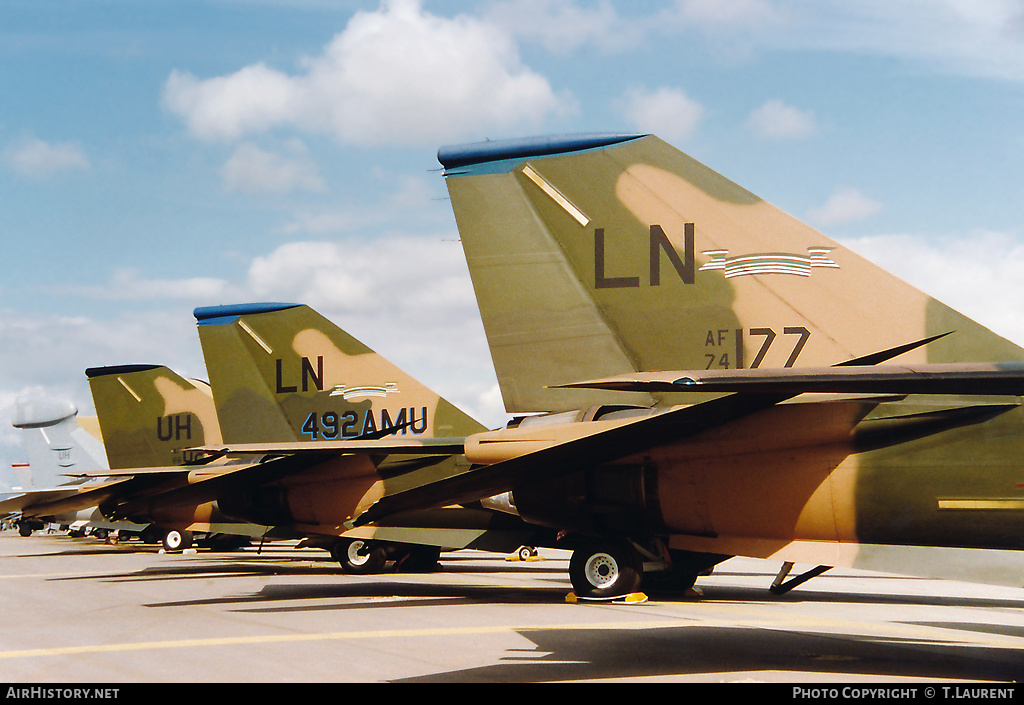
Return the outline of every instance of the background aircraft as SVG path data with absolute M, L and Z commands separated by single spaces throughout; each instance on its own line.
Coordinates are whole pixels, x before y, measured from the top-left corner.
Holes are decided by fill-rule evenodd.
M 101 475 L 108 469 L 97 419 L 79 417 L 77 408 L 72 402 L 46 397 L 20 399 L 16 406 L 12 425 L 23 431 L 23 440 L 29 463 L 16 468 L 22 491 L 13 493 L 0 502 L 0 514 L 10 512 L 19 514 L 16 522 L 22 535 L 26 536 L 50 522 L 69 525 L 73 530 L 80 531 L 87 527 L 104 530 L 137 531 L 146 527 L 128 522 L 110 522 L 93 506 L 74 511 L 25 517 L 22 512 L 36 505 L 75 495 L 95 485 L 97 481 L 88 482 L 81 474 Z
M 528 521 L 570 532 L 577 542 L 569 572 L 574 586 L 584 596 L 616 595 L 638 588 L 643 571 L 659 572 L 685 587 L 704 569 L 732 555 L 1023 585 L 1024 507 L 1020 365 L 966 366 L 959 363 L 1020 363 L 1024 350 L 914 289 L 651 135 L 587 135 L 464 145 L 439 151 L 504 400 L 509 412 L 547 412 L 466 440 L 466 456 L 477 467 L 461 476 L 382 499 L 356 523 L 377 520 L 390 512 L 510 491 L 509 504 Z M 874 374 L 895 356 L 921 374 Z M 734 380 L 716 389 L 705 370 L 730 370 Z M 798 370 L 835 366 L 827 388 L 820 369 L 801 379 Z
M 137 532 L 148 542 L 162 542 L 167 551 L 189 548 L 196 531 L 204 544 L 220 549 L 232 548 L 266 533 L 268 527 L 255 527 L 222 517 L 212 503 L 188 506 L 159 504 L 152 498 L 214 470 L 210 466 L 192 467 L 185 463 L 191 459 L 181 451 L 186 439 L 219 441 L 220 435 L 208 386 L 197 380 L 186 380 L 167 368 L 153 364 L 87 369 L 104 444 L 92 453 L 105 452 L 102 471 L 90 466 L 63 469 L 65 474 L 80 478 L 72 490 L 40 497 L 21 509 L 26 518 L 43 518 L 87 509 L 94 512 L 94 519 L 119 528 L 119 536 L 125 538 Z M 61 444 L 55 449 L 60 453 L 66 444 Z
M 105 438 L 111 471 L 120 480 L 34 508 L 34 512 L 64 510 L 97 503 L 105 516 L 163 526 L 165 546 L 175 550 L 189 545 L 193 531 L 215 537 L 301 538 L 328 549 L 349 572 L 375 572 L 389 559 L 396 559 L 406 571 L 434 566 L 441 548 L 485 547 L 510 552 L 540 531 L 515 518 L 476 508 L 455 507 L 406 515 L 370 529 L 346 526 L 361 501 L 367 506 L 390 486 L 407 487 L 451 474 L 461 460 L 462 436 L 436 438 L 438 429 L 457 434 L 483 427 L 308 308 L 294 305 L 260 304 L 197 310 L 201 339 L 217 392 L 199 380 L 186 380 L 163 366 L 135 365 L 87 369 L 87 374 Z M 340 379 L 361 381 L 346 387 Z
M 253 538 L 267 536 L 270 527 L 238 521 L 224 515 L 214 502 L 172 503 L 159 500 L 174 488 L 185 486 L 198 479 L 226 471 L 231 467 L 223 462 L 208 463 L 209 458 L 189 453 L 186 449 L 193 444 L 216 443 L 221 440 L 220 426 L 209 385 L 201 380 L 183 378 L 165 365 L 128 365 L 86 369 L 112 473 L 122 478 L 130 478 L 104 499 L 100 508 L 105 514 L 152 524 L 144 538 L 161 541 L 167 550 L 182 550 L 191 546 L 196 538 L 203 545 L 225 550 L 247 544 Z

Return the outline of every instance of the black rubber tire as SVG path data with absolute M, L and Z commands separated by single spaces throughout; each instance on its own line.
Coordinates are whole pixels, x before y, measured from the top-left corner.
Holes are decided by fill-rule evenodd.
M 172 529 L 165 533 L 161 542 L 164 549 L 169 552 L 179 552 L 190 548 L 192 544 L 192 532 L 184 530 L 176 530 Z
M 585 541 L 575 548 L 570 561 L 569 574 L 576 595 L 585 598 L 597 598 L 618 597 L 638 591 L 642 581 L 642 561 L 637 551 L 625 541 L 607 540 Z
M 360 539 L 340 539 L 331 547 L 331 554 L 339 563 L 346 573 L 361 575 L 379 573 L 383 568 L 387 559 L 387 554 L 384 547 L 373 542 L 366 542 Z

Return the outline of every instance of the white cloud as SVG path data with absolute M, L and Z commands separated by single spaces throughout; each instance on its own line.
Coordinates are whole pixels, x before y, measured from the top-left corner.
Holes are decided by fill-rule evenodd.
M 681 90 L 663 87 L 656 90 L 634 89 L 627 94 L 625 112 L 626 116 L 638 129 L 656 134 L 669 141 L 685 141 L 693 134 L 705 112 L 702 105 L 686 96 Z
M 537 127 L 550 115 L 568 109 L 572 100 L 556 96 L 546 79 L 523 65 L 511 37 L 495 25 L 464 15 L 448 19 L 422 11 L 418 0 L 385 0 L 377 12 L 357 12 L 319 56 L 305 60 L 303 74 L 293 76 L 257 63 L 230 75 L 202 80 L 184 71 L 173 71 L 164 88 L 164 104 L 170 111 L 182 117 L 195 135 L 207 139 L 231 140 L 277 128 L 289 128 L 329 134 L 340 142 L 361 144 L 442 142 L 480 134 L 483 130 Z
M 562 0 L 504 0 L 493 4 L 486 11 L 488 20 L 512 33 L 525 39 L 538 41 L 548 50 L 555 53 L 565 53 L 579 49 L 583 45 L 593 45 L 604 51 L 617 51 L 635 46 L 642 36 L 641 27 L 636 23 L 628 21 L 619 15 L 609 0 L 582 5 Z
M 235 286 L 216 279 L 146 280 L 134 270 L 120 270 L 104 288 L 139 302 L 137 309 L 109 320 L 0 311 L 0 437 L 0 459 L 20 460 L 20 440 L 10 427 L 14 399 L 30 390 L 74 402 L 85 416 L 94 413 L 84 371 L 87 367 L 139 363 L 165 364 L 188 377 L 206 378 L 192 307 L 265 301 L 288 301 L 307 304 L 489 427 L 502 426 L 506 418 L 462 250 L 453 233 L 442 236 L 289 243 L 251 262 L 246 282 Z M 106 295 L 99 287 L 78 293 L 94 297 Z
M 814 12 L 804 13 L 798 25 L 811 46 L 821 45 L 825 48 L 895 56 L 919 62 L 944 72 L 988 76 L 1012 80 L 1024 80 L 1024 45 L 1020 40 L 1024 9 L 1017 0 L 907 0 L 897 3 L 876 0 L 848 3 L 831 0 L 818 8 L 804 0 L 805 8 Z M 802 15 L 794 8 L 793 17 Z
M 778 17 L 778 10 L 765 0 L 677 0 L 670 12 L 686 23 L 695 23 L 706 27 L 713 26 L 725 27 L 762 26 Z
M 920 235 L 886 235 L 843 239 L 843 244 L 902 279 L 1018 345 L 1024 345 L 1024 311 L 1018 304 L 1023 295 L 1020 273 L 1024 267 L 1024 244 L 1013 234 L 985 231 L 978 231 L 962 237 L 931 237 Z
M 816 121 L 812 112 L 800 110 L 794 107 L 787 105 L 782 100 L 770 100 L 752 112 L 746 122 L 747 127 L 758 137 L 779 140 L 800 139 L 813 135 L 817 129 Z
M 303 144 L 297 140 L 290 140 L 287 146 L 290 153 L 285 155 L 265 150 L 251 143 L 244 143 L 237 146 L 230 158 L 221 169 L 221 174 L 226 190 L 255 194 L 284 193 L 300 190 L 319 192 L 324 190 L 324 182 Z
M 840 188 L 835 190 L 825 203 L 821 207 L 813 209 L 807 213 L 807 220 L 819 227 L 829 227 L 857 221 L 868 217 L 881 210 L 882 205 L 878 202 L 868 198 L 855 189 L 849 188 Z
M 1024 80 L 1024 8 L 1019 0 L 861 0 L 852 3 L 847 0 L 677 0 L 668 7 L 640 17 L 623 17 L 631 32 L 643 34 L 699 33 L 727 60 L 746 60 L 760 50 L 800 51 L 811 50 L 893 57 L 939 73 L 991 77 L 1015 81 Z
M 173 71 L 165 85 L 164 96 L 165 105 L 171 111 L 184 117 L 193 133 L 205 139 L 235 139 L 249 133 L 265 131 L 277 125 L 291 120 L 297 103 L 298 91 L 290 78 L 260 63 L 242 69 L 229 76 L 200 80 L 186 72 Z
M 295 242 L 282 245 L 268 255 L 254 259 L 248 272 L 247 289 L 257 297 L 287 298 L 304 302 L 316 302 L 333 310 L 361 314 L 365 311 L 386 321 L 391 314 L 398 318 L 413 317 L 458 309 L 465 313 L 473 313 L 477 307 L 460 244 L 437 237 L 396 237 L 368 240 L 360 238 L 334 242 Z
M 19 145 L 6 150 L 5 159 L 8 166 L 16 172 L 27 176 L 41 178 L 76 170 L 87 170 L 90 166 L 90 162 L 80 147 L 73 143 L 51 143 L 35 138 L 29 138 Z
M 109 281 L 98 285 L 69 287 L 65 290 L 72 295 L 103 301 L 169 301 L 200 302 L 231 296 L 233 291 L 237 291 L 237 287 L 230 286 L 225 280 L 213 277 L 196 277 L 177 279 L 147 279 L 136 269 L 124 268 L 116 271 Z
M 429 237 L 400 236 L 371 240 L 355 238 L 331 242 L 295 242 L 283 245 L 267 255 L 254 259 L 248 273 L 247 288 L 252 300 L 289 301 L 307 304 L 490 427 L 507 420 L 500 399 L 495 400 L 493 392 L 496 381 L 462 247 L 453 233 Z

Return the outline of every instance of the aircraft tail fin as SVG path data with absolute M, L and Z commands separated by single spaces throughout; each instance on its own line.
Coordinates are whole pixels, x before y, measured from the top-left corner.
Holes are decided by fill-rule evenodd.
M 1024 360 L 1024 350 L 914 288 L 651 135 L 588 135 L 444 147 L 439 153 L 506 408 L 509 412 L 569 410 L 612 401 L 654 403 L 655 396 L 553 387 L 581 380 L 654 370 L 824 366 L 942 333 L 953 333 L 905 356 L 908 364 Z
M 77 418 L 78 409 L 72 402 L 46 398 L 21 399 L 16 405 L 12 425 L 24 431 L 23 440 L 29 463 L 27 478 L 18 477 L 24 490 L 48 489 L 71 482 L 68 473 L 97 472 L 107 468 L 102 442 L 92 435 Z
M 226 443 L 312 441 L 365 437 L 394 429 L 393 433 L 410 436 L 464 436 L 482 430 L 483 426 L 306 305 L 293 304 L 248 304 L 197 308 L 194 313 Z
M 220 443 L 222 438 L 211 391 L 206 382 L 186 379 L 164 366 L 150 365 L 129 365 L 91 368 L 86 371 L 98 416 L 110 469 L 118 469 L 181 465 L 190 459 L 182 451 L 187 448 Z

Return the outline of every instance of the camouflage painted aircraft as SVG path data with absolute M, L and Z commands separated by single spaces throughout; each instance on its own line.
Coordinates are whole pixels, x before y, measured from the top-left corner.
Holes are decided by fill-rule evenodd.
M 112 470 L 122 480 L 33 509 L 38 512 L 73 509 L 92 501 L 108 518 L 150 522 L 166 529 L 165 547 L 178 550 L 188 544 L 192 532 L 302 539 L 330 550 L 348 572 L 372 573 L 394 558 L 406 571 L 434 566 L 441 549 L 486 548 L 511 552 L 542 530 L 505 515 L 479 509 L 456 507 L 406 514 L 374 527 L 354 529 L 345 524 L 392 487 L 402 489 L 452 474 L 461 466 L 462 436 L 483 427 L 307 307 L 282 303 L 197 308 L 200 336 L 214 389 L 202 382 L 183 379 L 165 367 L 148 364 L 87 369 Z
M 734 554 L 783 561 L 778 584 L 795 562 L 819 566 L 804 578 L 836 565 L 1024 586 L 1024 411 L 1024 350 L 913 288 L 651 135 L 586 135 L 445 147 L 439 152 L 506 408 L 510 413 L 545 412 L 516 418 L 504 429 L 466 438 L 466 456 L 474 468 L 457 477 L 382 499 L 355 523 L 376 521 L 394 511 L 508 493 L 505 503 L 530 522 L 568 532 L 576 539 L 569 575 L 580 596 L 616 595 L 638 589 L 644 572 L 659 573 L 686 587 L 703 571 Z
M 476 508 L 449 507 L 398 516 L 374 526 L 352 529 L 349 522 L 384 494 L 460 473 L 468 467 L 462 455 L 462 438 L 486 428 L 306 305 L 270 303 L 200 308 L 194 312 L 223 435 L 223 445 L 207 445 L 204 451 L 244 458 L 272 456 L 281 460 L 236 473 L 216 491 L 222 509 L 237 517 L 290 529 L 329 550 L 348 572 L 367 573 L 379 571 L 387 560 L 395 560 L 405 570 L 433 566 L 441 549 L 482 548 L 510 552 L 544 532 L 510 516 Z
M 165 367 L 156 364 L 93 368 L 87 370 L 107 462 L 102 470 L 83 468 L 69 469 L 65 473 L 93 480 L 73 492 L 24 508 L 25 516 L 44 516 L 96 506 L 106 521 L 132 522 L 146 540 L 162 542 L 167 550 L 181 550 L 191 545 L 194 534 L 201 534 L 204 543 L 221 549 L 236 546 L 254 536 L 265 535 L 267 527 L 244 524 L 223 516 L 214 503 L 186 504 L 165 504 L 155 498 L 175 489 L 230 468 L 227 463 L 195 464 L 208 458 L 192 458 L 181 449 L 189 445 L 220 441 L 220 433 L 209 386 L 199 380 L 186 380 Z
M 239 521 L 225 515 L 214 502 L 184 503 L 165 501 L 173 490 L 236 469 L 235 465 L 205 454 L 188 452 L 188 446 L 221 442 L 220 424 L 209 385 L 201 380 L 184 378 L 163 365 L 127 365 L 91 368 L 86 371 L 104 439 L 111 475 L 132 478 L 100 506 L 107 515 L 153 524 L 148 539 L 159 539 L 167 550 L 183 550 L 199 538 L 201 544 L 221 549 L 229 549 L 248 543 L 249 539 L 270 535 L 270 527 Z

